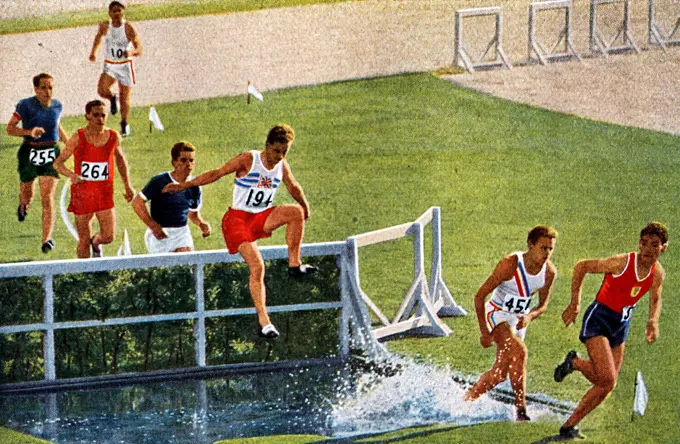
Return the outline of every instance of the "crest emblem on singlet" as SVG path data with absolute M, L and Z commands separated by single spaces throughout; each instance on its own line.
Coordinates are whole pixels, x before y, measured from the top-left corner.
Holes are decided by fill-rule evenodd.
M 258 182 L 257 187 L 260 188 L 272 188 L 273 181 L 269 178 L 261 175 Z
M 631 290 L 630 296 L 634 298 L 635 297 L 638 295 L 641 289 L 641 287 L 637 286 L 635 288 L 634 286 Z

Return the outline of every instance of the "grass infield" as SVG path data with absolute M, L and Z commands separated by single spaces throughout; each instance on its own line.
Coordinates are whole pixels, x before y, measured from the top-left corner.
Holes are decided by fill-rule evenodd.
M 202 15 L 230 13 L 269 9 L 282 7 L 343 2 L 349 0 L 216 0 L 184 1 L 180 1 L 157 4 L 149 4 L 127 5 L 126 10 L 126 18 L 131 21 L 137 21 L 195 16 Z M 32 17 L 5 19 L 0 19 L 0 35 L 50 30 L 52 29 L 69 28 L 94 25 L 108 19 L 105 9 L 98 11 L 87 10 L 63 12 Z M 108 5 L 109 1 L 101 3 Z
M 607 256 L 636 249 L 640 228 L 653 219 L 668 224 L 671 237 L 669 250 L 661 259 L 667 274 L 658 342 L 650 346 L 643 340 L 649 301 L 645 296 L 636 310 L 618 387 L 607 401 L 581 423 L 589 442 L 671 442 L 677 438 L 674 424 L 680 423 L 679 386 L 675 383 L 678 305 L 672 302 L 678 292 L 678 262 L 674 244 L 679 215 L 673 206 L 680 182 L 675 176 L 680 160 L 677 153 L 678 137 L 646 130 L 617 126 L 516 104 L 453 86 L 429 74 L 415 74 L 269 92 L 263 101 L 247 105 L 243 95 L 156 106 L 167 131 L 148 133 L 148 108 L 135 108 L 132 114 L 133 136 L 124 141 L 134 186 L 138 191 L 152 175 L 170 169 L 169 149 L 177 140 L 189 140 L 197 146 L 197 173 L 216 167 L 241 151 L 262 148 L 268 128 L 283 121 L 295 127 L 297 138 L 288 159 L 311 204 L 311 214 L 306 231 L 305 242 L 340 240 L 351 235 L 412 221 L 433 204 L 442 208 L 443 237 L 443 275 L 457 302 L 473 313 L 472 295 L 503 255 L 526 247 L 526 233 L 538 223 L 551 224 L 560 232 L 553 258 L 559 274 L 547 312 L 528 331 L 528 392 L 545 394 L 576 402 L 589 386 L 580 375 L 571 375 L 561 385 L 552 382 L 552 370 L 571 347 L 585 355 L 576 327 L 564 328 L 559 317 L 568 302 L 572 268 L 578 259 Z M 6 167 L 0 173 L 2 223 L 0 261 L 40 260 L 40 203 L 34 202 L 24 223 L 16 222 L 18 179 L 15 169 L 19 139 L 5 136 L 4 127 L 0 133 L 0 159 Z M 480 348 L 475 316 L 446 320 L 455 332 L 450 338 L 405 339 L 388 343 L 391 350 L 408 355 L 418 354 L 433 363 L 476 374 L 490 368 L 494 350 Z M 411 243 L 406 240 L 361 250 L 362 286 L 389 316 L 395 313 L 412 279 Z M 406 442 L 486 442 L 537 441 L 557 432 L 559 423 L 491 424 L 462 428 L 440 425 L 436 431 L 406 430 L 398 440 Z M 205 240 L 193 229 L 197 250 L 223 248 L 219 222 L 231 198 L 231 179 L 204 187 L 203 215 L 212 224 L 214 235 Z M 143 252 L 143 225 L 122 198 L 120 184 L 116 178 L 119 236 L 126 227 L 130 232 L 133 252 Z M 642 370 L 650 396 L 646 416 L 631 422 L 635 371 Z M 75 258 L 75 243 L 59 219 L 55 234 L 57 248 L 48 258 Z M 589 277 L 584 284 L 583 310 L 592 299 L 601 280 Z M 62 121 L 69 134 L 85 124 L 82 116 Z M 284 244 L 284 231 L 279 231 L 259 245 Z M 293 201 L 282 190 L 277 203 Z

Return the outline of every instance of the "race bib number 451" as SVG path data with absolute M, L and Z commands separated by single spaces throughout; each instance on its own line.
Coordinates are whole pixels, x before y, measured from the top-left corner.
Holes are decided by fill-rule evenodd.
M 87 181 L 104 181 L 109 179 L 109 166 L 107 162 L 85 162 L 85 161 L 81 163 L 81 178 Z
M 528 313 L 531 301 L 531 297 L 523 297 L 511 295 L 507 295 L 504 301 L 504 311 L 505 311 L 517 314 L 523 314 Z
M 50 148 L 46 149 L 30 149 L 29 159 L 30 163 L 37 166 L 41 166 L 53 162 L 56 158 L 56 154 L 54 148 Z

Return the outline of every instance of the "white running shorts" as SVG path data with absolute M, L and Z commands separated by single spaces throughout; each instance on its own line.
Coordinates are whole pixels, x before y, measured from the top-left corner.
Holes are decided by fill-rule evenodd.
M 490 333 L 498 325 L 503 322 L 506 322 L 514 333 L 523 340 L 526 333 L 526 327 L 518 331 L 516 327 L 519 321 L 520 316 L 514 313 L 504 311 L 490 300 L 485 304 L 485 318 L 487 327 Z
M 190 229 L 188 225 L 183 227 L 169 228 L 164 228 L 168 236 L 166 239 L 158 240 L 153 234 L 151 230 L 147 228 L 145 235 L 145 243 L 149 253 L 170 253 L 175 251 L 176 249 L 190 247 L 193 251 L 194 244 Z
M 126 61 L 105 61 L 104 64 L 103 72 L 109 76 L 117 80 L 122 84 L 128 86 L 134 86 L 136 83 L 132 60 L 128 60 Z

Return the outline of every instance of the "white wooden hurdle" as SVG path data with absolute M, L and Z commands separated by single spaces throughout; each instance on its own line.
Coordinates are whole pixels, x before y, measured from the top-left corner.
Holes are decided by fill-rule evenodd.
M 27 384 L 36 389 L 44 386 L 78 384 L 122 378 L 126 380 L 164 378 L 172 374 L 208 372 L 217 366 L 206 365 L 206 319 L 255 314 L 254 307 L 205 310 L 204 266 L 209 264 L 242 261 L 242 257 L 220 250 L 170 254 L 142 255 L 81 260 L 69 260 L 0 264 L 0 279 L 35 276 L 42 276 L 43 298 L 43 321 L 39 323 L 0 326 L 0 335 L 27 332 L 41 332 L 43 336 L 44 381 Z M 365 351 L 371 359 L 378 360 L 389 357 L 390 353 L 378 340 L 399 333 L 406 333 L 448 336 L 453 332 L 438 316 L 465 316 L 467 311 L 455 303 L 442 277 L 441 230 L 441 215 L 439 207 L 431 207 L 416 221 L 348 238 L 344 241 L 302 245 L 302 256 L 335 256 L 340 270 L 340 301 L 321 302 L 267 307 L 270 313 L 315 310 L 340 309 L 337 356 L 339 360 L 348 360 L 351 344 Z M 59 379 L 56 373 L 55 330 L 160 322 L 179 320 L 194 320 L 195 368 L 156 371 L 127 375 L 107 375 L 83 378 Z M 54 316 L 54 275 L 170 266 L 192 266 L 195 286 L 195 311 L 190 312 L 56 322 Z M 394 320 L 390 321 L 361 289 L 359 275 L 358 248 L 400 238 L 414 236 L 414 280 Z M 423 227 L 432 224 L 432 260 L 430 281 L 425 277 Z M 287 246 L 266 246 L 260 249 L 264 260 L 287 259 Z M 368 308 L 376 314 L 383 326 L 373 329 Z M 23 386 L 26 382 L 0 386 L 0 393 L 9 390 L 8 386 Z M 225 364 L 220 369 L 239 368 L 238 364 Z M 265 366 L 263 362 L 252 366 Z
M 649 44 L 658 46 L 665 52 L 667 45 L 675 45 L 680 44 L 680 37 L 676 36 L 676 32 L 680 29 L 680 15 L 675 19 L 675 23 L 671 31 L 667 33 L 663 30 L 660 23 L 656 19 L 656 0 L 649 0 L 648 29 L 648 40 Z
M 630 31 L 630 10 L 631 0 L 591 0 L 590 11 L 590 51 L 594 53 L 598 52 L 605 57 L 612 53 L 632 50 L 639 54 L 640 50 L 634 40 Z M 598 26 L 598 18 L 597 14 L 598 6 L 606 4 L 623 4 L 623 16 L 622 21 L 617 29 L 615 37 L 609 41 L 604 36 Z M 623 42 L 617 46 L 613 46 L 620 37 Z
M 457 10 L 455 21 L 455 56 L 454 65 L 464 67 L 468 72 L 473 72 L 477 69 L 483 68 L 504 67 L 508 69 L 512 69 L 512 65 L 502 49 L 502 41 L 503 7 L 488 7 L 486 8 L 476 8 Z M 484 16 L 489 15 L 495 16 L 495 27 L 494 36 L 487 46 L 484 52 L 478 57 L 474 57 L 464 41 L 463 22 L 465 17 Z M 493 60 L 489 61 L 482 61 L 492 49 L 496 52 Z
M 575 49 L 571 37 L 572 27 L 573 5 L 571 0 L 553 0 L 555 1 L 534 2 L 529 7 L 529 30 L 528 57 L 529 61 L 534 60 L 534 55 L 541 64 L 546 65 L 549 61 L 562 59 L 575 58 L 582 62 L 584 62 Z M 536 35 L 536 25 L 538 13 L 547 10 L 564 10 L 564 23 L 562 28 L 555 43 L 549 48 L 545 46 Z M 562 43 L 564 48 L 560 51 L 557 50 Z
M 463 316 L 468 313 L 454 301 L 441 276 L 441 234 L 440 209 L 433 206 L 416 221 L 351 237 L 347 239 L 348 244 L 347 267 L 342 267 L 349 271 L 347 276 L 353 296 L 353 300 L 360 298 L 378 319 L 382 326 L 372 329 L 372 335 L 376 340 L 403 333 L 439 336 L 449 336 L 453 331 L 439 318 L 438 314 L 445 316 Z M 361 288 L 359 272 L 358 252 L 359 248 L 388 241 L 400 239 L 412 235 L 414 239 L 414 279 L 394 319 L 390 320 Z M 433 229 L 433 247 L 432 270 L 429 285 L 425 275 L 423 226 L 432 222 Z M 361 314 L 364 322 L 354 322 L 353 325 L 367 325 L 368 312 L 363 308 Z

